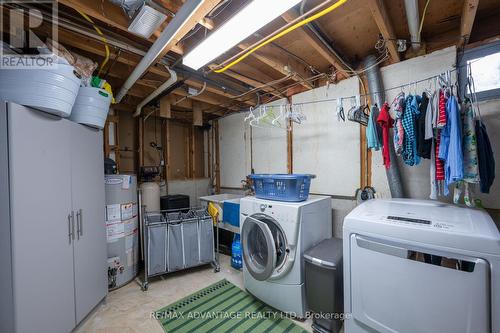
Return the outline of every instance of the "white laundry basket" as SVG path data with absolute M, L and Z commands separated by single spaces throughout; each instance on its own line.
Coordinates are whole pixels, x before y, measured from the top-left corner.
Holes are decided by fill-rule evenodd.
M 10 101 L 37 109 L 63 117 L 69 117 L 78 92 L 81 80 L 77 76 L 73 66 L 65 64 L 58 64 L 55 68 L 49 69 L 0 69 L 0 100 L 5 100 Z
M 91 87 L 80 87 L 80 89 L 73 108 L 70 119 L 75 122 L 102 129 L 104 128 L 112 98 L 110 93 L 102 89 Z

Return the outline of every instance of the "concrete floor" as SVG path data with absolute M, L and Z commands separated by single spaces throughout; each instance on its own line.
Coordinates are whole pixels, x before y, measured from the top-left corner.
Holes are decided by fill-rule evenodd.
M 224 278 L 243 289 L 243 277 L 241 272 L 230 267 L 230 257 L 221 255 L 221 269 L 220 273 L 214 273 L 210 265 L 164 276 L 164 278 L 157 277 L 150 280 L 148 292 L 143 292 L 135 281 L 117 290 L 110 292 L 107 297 L 88 317 L 75 331 L 79 333 L 87 332 L 98 333 L 165 333 L 156 319 L 151 317 L 151 313 L 161 308 Z M 299 325 L 311 332 L 311 319 L 302 322 L 294 321 Z

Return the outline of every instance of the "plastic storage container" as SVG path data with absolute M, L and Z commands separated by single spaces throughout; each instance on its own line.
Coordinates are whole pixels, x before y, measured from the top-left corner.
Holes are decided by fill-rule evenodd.
M 225 200 L 223 203 L 223 221 L 232 225 L 236 227 L 240 227 L 240 198 L 236 199 Z
M 102 129 L 104 128 L 107 116 L 112 99 L 111 94 L 105 90 L 93 87 L 80 87 L 79 91 L 77 96 L 71 113 L 70 120 L 82 124 Z
M 305 271 L 305 286 L 308 309 L 314 312 L 312 328 L 315 333 L 324 333 L 331 332 L 336 333 L 340 331 L 343 322 L 339 319 L 343 312 L 343 270 L 342 264 L 343 252 L 342 239 L 334 238 L 324 240 L 304 253 Z
M 62 64 L 58 64 L 55 68 L 47 69 L 0 69 L 0 100 L 6 100 L 30 107 L 63 117 L 69 117 L 72 111 L 80 87 L 81 79 L 77 77 L 73 66 Z
M 172 195 L 169 195 L 161 196 L 160 200 L 160 204 L 161 210 L 166 210 L 183 209 L 183 212 L 187 212 L 189 210 L 190 204 L 190 199 L 188 195 L 176 194 Z
M 253 181 L 253 187 L 257 198 L 280 201 L 297 202 L 308 200 L 311 179 L 316 177 L 314 175 L 306 174 L 254 174 L 249 176 Z

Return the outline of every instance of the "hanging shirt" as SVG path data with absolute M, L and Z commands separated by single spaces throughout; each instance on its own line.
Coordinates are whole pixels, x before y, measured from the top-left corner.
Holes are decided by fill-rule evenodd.
M 441 142 L 439 152 L 439 158 L 444 161 L 445 183 L 444 194 L 448 196 L 448 186 L 453 183 L 463 179 L 463 160 L 461 123 L 458 103 L 455 96 L 451 96 L 447 99 L 446 110 L 447 124 L 441 131 Z
M 394 133 L 394 140 L 393 138 L 395 154 L 401 155 L 403 151 L 404 133 L 402 122 L 402 118 L 404 113 L 405 103 L 405 98 L 403 94 L 398 99 L 395 110 Z
M 463 153 L 464 161 L 463 159 L 464 171 L 464 181 L 468 183 L 479 183 L 480 178 L 479 177 L 478 156 L 477 147 L 477 141 L 475 127 L 475 116 L 473 106 L 470 100 L 468 98 L 464 104 L 462 109 L 463 127 Z
M 477 139 L 478 155 L 478 160 L 480 179 L 480 189 L 482 193 L 489 193 L 490 188 L 495 178 L 495 161 L 493 152 L 489 138 L 486 129 L 485 125 L 479 120 L 478 120 L 475 127 Z
M 425 118 L 425 133 L 424 137 L 426 140 L 433 139 L 434 135 L 434 134 L 433 127 L 434 129 L 433 122 L 435 113 L 435 109 L 436 101 L 438 97 L 435 91 L 430 98 L 427 107 Z
M 445 93 L 443 89 L 442 88 L 439 92 L 439 102 L 438 117 L 436 126 L 437 128 L 441 128 L 445 127 L 447 123 L 446 106 L 446 102 L 447 102 Z
M 426 123 L 427 111 L 429 103 L 429 99 L 425 91 L 422 95 L 421 102 L 419 106 L 419 114 L 416 120 L 416 132 L 417 148 L 417 152 L 418 156 L 429 160 L 431 156 L 430 152 L 432 147 L 432 139 L 429 140 L 425 138 L 426 127 Z
M 383 154 L 383 162 L 387 170 L 390 166 L 390 153 L 389 148 L 390 150 L 389 143 L 389 129 L 393 127 L 393 120 L 389 113 L 389 107 L 387 101 L 383 106 L 381 110 L 377 119 L 377 123 L 379 124 L 382 129 L 383 143 L 382 156 Z
M 417 153 L 416 128 L 416 118 L 419 114 L 418 103 L 419 105 L 420 96 L 415 96 L 409 95 L 406 100 L 406 107 L 403 116 L 402 122 L 405 134 L 402 157 L 405 163 L 411 166 L 418 165 L 420 162 L 420 158 Z
M 437 129 L 434 151 L 435 159 L 435 177 L 437 181 L 443 181 L 445 178 L 443 161 L 439 159 L 439 151 L 441 143 L 441 130 Z
M 366 130 L 367 144 L 369 149 L 372 149 L 379 150 L 381 146 L 379 140 L 377 129 L 377 125 L 376 123 L 375 116 L 378 112 L 378 110 L 377 106 L 373 105 L 371 109 Z

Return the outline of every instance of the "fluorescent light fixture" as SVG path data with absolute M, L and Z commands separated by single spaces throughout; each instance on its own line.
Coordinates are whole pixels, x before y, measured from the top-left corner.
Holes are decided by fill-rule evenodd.
M 183 64 L 197 70 L 216 58 L 246 38 L 266 25 L 301 1 L 302 0 L 254 0 L 246 6 L 205 39 L 183 58 Z

